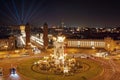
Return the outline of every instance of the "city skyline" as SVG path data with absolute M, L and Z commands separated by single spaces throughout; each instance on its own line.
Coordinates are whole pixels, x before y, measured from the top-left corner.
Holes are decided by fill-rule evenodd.
M 47 22 L 49 26 L 50 25 L 60 25 L 62 21 L 66 24 L 65 25 L 71 26 L 88 25 L 94 24 L 101 25 L 119 25 L 120 19 L 120 12 L 119 7 L 120 9 L 119 2 L 117 1 L 95 1 L 91 0 L 93 1 L 71 0 L 70 1 L 68 0 L 31 0 L 0 0 L 0 24 L 10 24 L 15 25 L 26 24 L 28 21 L 30 24 L 37 25 L 41 25 L 45 22 Z
M 120 80 L 120 23 L 119 25 L 120 19 L 120 9 L 119 11 L 120 6 L 118 1 L 86 0 L 0 0 L 0 80 Z

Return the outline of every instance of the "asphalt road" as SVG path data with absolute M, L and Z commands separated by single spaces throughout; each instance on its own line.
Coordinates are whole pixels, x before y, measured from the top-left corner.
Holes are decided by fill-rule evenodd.
M 20 65 L 18 64 L 25 61 L 23 60 L 31 59 L 29 58 L 42 57 L 47 55 L 49 54 L 37 54 L 39 55 L 27 56 L 20 57 L 14 58 L 8 58 L 0 59 L 0 67 L 4 68 L 3 69 L 3 76 L 0 76 L 0 80 L 30 80 L 30 79 L 21 74 L 17 72 L 17 65 Z M 15 69 L 16 67 L 16 74 L 15 75 L 11 74 L 10 73 L 10 69 L 14 67 Z
M 114 61 L 112 57 L 108 58 L 110 59 L 98 58 L 91 58 L 95 61 L 101 63 L 101 65 L 104 69 L 104 70 L 101 74 L 97 76 L 93 79 L 90 80 L 120 80 L 120 66 L 119 68 L 120 64 L 116 63 L 115 59 Z M 0 67 L 4 68 L 3 69 L 3 76 L 0 76 L 0 80 L 30 80 L 28 78 L 23 75 L 18 73 L 16 69 L 16 74 L 15 75 L 11 75 L 10 72 L 10 68 L 15 67 L 16 68 L 19 63 L 22 62 L 27 59 L 33 58 L 36 56 L 25 56 L 27 57 L 23 56 L 25 57 L 12 58 L 8 58 L 0 59 Z M 41 56 L 41 57 L 49 54 L 41 54 L 37 56 Z
M 0 67 L 4 68 L 3 69 L 3 76 L 1 76 L 0 80 L 30 80 L 28 78 L 22 75 L 17 72 L 17 65 L 21 62 L 22 62 L 27 59 L 34 58 L 34 56 L 27 56 L 27 57 L 13 58 L 7 58 L 0 60 Z M 10 69 L 14 67 L 15 69 L 16 67 L 16 74 L 10 74 Z
M 95 58 L 94 61 L 100 62 L 102 67 L 104 68 L 104 71 L 99 75 L 93 79 L 91 80 L 120 80 L 120 66 L 119 68 L 120 64 L 116 64 L 116 63 L 112 58 L 111 56 L 110 59 L 106 59 L 108 60 L 101 58 Z

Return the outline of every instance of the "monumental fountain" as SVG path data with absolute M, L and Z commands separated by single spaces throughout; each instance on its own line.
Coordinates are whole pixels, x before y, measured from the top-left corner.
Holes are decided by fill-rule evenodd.
M 80 61 L 77 61 L 74 57 L 74 56 L 72 57 L 68 57 L 67 54 L 64 53 L 64 45 L 65 47 L 64 41 L 65 37 L 63 36 L 58 36 L 54 42 L 54 52 L 52 53 L 48 56 L 44 56 L 43 59 L 41 59 L 34 63 L 33 67 L 32 65 L 32 70 L 36 71 L 37 72 L 48 74 L 58 74 L 63 75 L 61 74 L 67 75 L 71 75 L 80 71 L 81 68 L 83 67 L 80 63 Z

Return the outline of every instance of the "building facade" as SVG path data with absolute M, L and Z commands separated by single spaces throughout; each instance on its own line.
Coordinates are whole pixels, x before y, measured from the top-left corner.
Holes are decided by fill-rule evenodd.
M 104 48 L 105 47 L 105 43 L 104 40 L 97 40 L 83 39 L 70 39 L 66 41 L 67 43 L 67 47 L 78 47 L 89 48 L 93 47 L 100 48 Z
M 11 36 L 10 37 L 2 39 L 0 39 L 0 50 L 14 50 L 15 48 L 15 39 L 16 41 L 15 37 Z
M 109 37 L 108 37 L 104 39 L 99 39 L 101 40 L 97 39 L 67 39 L 66 42 L 66 46 L 69 47 L 77 47 L 80 48 L 78 47 L 83 48 L 103 48 L 107 50 L 108 51 L 113 51 L 117 49 L 119 49 L 119 45 L 117 43 L 120 41 L 116 41 Z

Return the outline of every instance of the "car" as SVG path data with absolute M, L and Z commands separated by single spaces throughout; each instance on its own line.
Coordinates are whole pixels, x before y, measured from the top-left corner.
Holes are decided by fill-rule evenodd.
M 3 68 L 0 67 L 0 76 L 4 75 L 3 74 Z
M 16 69 L 15 68 L 11 68 L 10 71 L 11 74 L 16 74 Z

